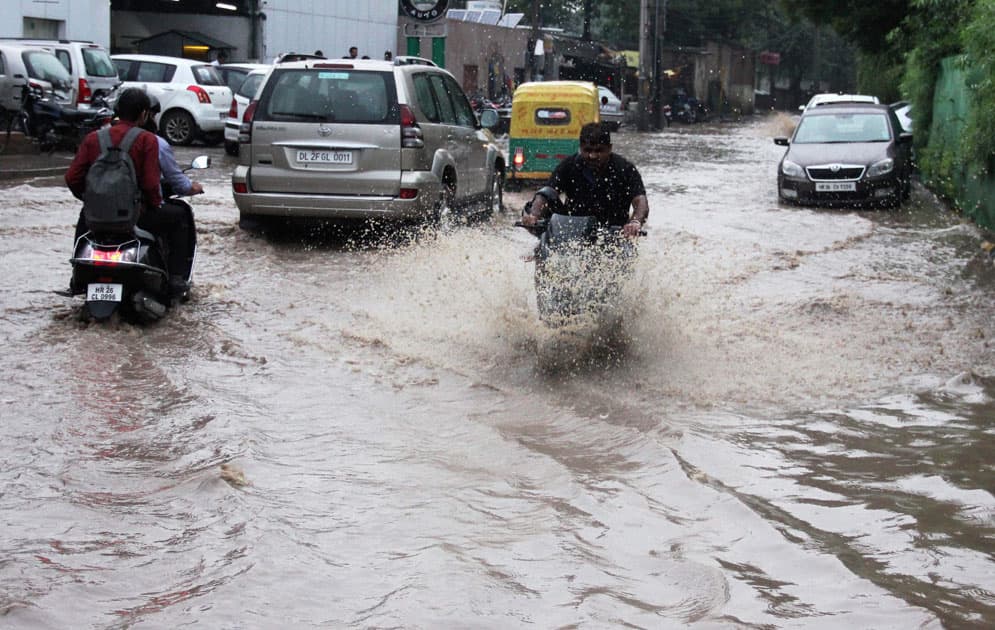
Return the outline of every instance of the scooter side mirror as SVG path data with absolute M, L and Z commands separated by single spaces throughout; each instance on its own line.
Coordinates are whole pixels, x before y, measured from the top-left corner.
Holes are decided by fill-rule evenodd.
M 207 155 L 201 155 L 193 159 L 191 163 L 191 169 L 205 169 L 211 167 L 211 157 Z

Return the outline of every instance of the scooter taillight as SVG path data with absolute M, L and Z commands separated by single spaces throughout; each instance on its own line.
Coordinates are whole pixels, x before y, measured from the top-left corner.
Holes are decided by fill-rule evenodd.
M 113 265 L 123 261 L 124 259 L 124 252 L 121 250 L 109 250 L 93 249 L 91 258 L 97 265 Z

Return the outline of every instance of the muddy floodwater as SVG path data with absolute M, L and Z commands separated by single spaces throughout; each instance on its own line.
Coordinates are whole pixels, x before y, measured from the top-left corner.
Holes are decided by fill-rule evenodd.
M 193 298 L 155 326 L 79 323 L 79 303 L 52 293 L 68 285 L 70 242 L 78 204 L 57 180 L 5 181 L 0 207 L 0 532 L 0 626 L 7 628 L 983 628 L 995 626 L 995 319 L 995 271 L 981 246 L 986 236 L 916 185 L 912 200 L 899 210 L 800 209 L 777 204 L 778 118 L 617 133 L 614 148 L 641 167 L 652 212 L 623 304 L 623 334 L 606 343 L 597 330 L 552 331 L 537 322 L 530 254 L 535 238 L 512 224 L 525 194 L 507 194 L 508 213 L 462 229 L 402 241 L 305 226 L 271 234 L 240 230 L 228 180 L 235 162 L 217 149 L 182 149 L 181 162 L 208 150 L 215 164 L 199 176 L 208 192 L 194 200 L 200 238 Z

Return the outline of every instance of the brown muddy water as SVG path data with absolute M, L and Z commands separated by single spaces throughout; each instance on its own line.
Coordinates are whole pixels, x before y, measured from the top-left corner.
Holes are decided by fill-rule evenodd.
M 0 379 L 0 626 L 7 628 L 929 628 L 980 628 L 995 625 L 993 288 L 995 272 L 979 246 L 985 237 L 918 186 L 910 203 L 896 212 L 780 207 L 775 191 L 777 120 L 759 119 L 742 123 L 675 127 L 653 134 L 618 133 L 614 148 L 641 166 L 652 212 L 624 305 L 624 339 L 603 344 L 596 331 L 550 331 L 537 322 L 529 255 L 535 239 L 511 225 L 525 194 L 509 194 L 507 214 L 468 228 L 386 246 L 358 234 L 300 228 L 272 235 L 240 231 L 228 181 L 234 163 L 214 149 L 215 166 L 203 175 L 208 193 L 194 200 L 200 240 L 193 298 L 156 326 L 83 325 L 74 318 L 80 304 L 52 294 L 69 282 L 69 246 L 78 204 L 55 179 L 5 183 L 0 209 L 2 372 Z

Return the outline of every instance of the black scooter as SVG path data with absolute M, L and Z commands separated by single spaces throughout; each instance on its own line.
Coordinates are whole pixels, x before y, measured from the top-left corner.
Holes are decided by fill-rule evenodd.
M 169 279 L 172 272 L 167 266 L 167 248 L 163 239 L 136 226 L 127 234 L 101 234 L 89 231 L 77 238 L 71 263 L 73 270 L 69 296 L 84 295 L 85 302 L 81 316 L 99 321 L 107 320 L 116 312 L 144 323 L 159 321 L 174 301 L 181 301 L 188 296 L 174 294 L 170 288 Z M 186 170 L 208 168 L 211 163 L 210 157 L 205 155 L 195 158 Z M 184 206 L 189 215 L 189 225 L 194 226 L 193 210 L 188 202 L 176 196 L 171 196 L 169 200 Z M 190 269 L 174 272 L 183 276 L 189 285 L 191 279 L 193 263 L 191 258 Z M 196 229 L 191 229 L 191 253 L 196 251 Z
M 558 326 L 574 321 L 579 317 L 603 319 L 617 311 L 623 285 L 634 263 L 636 251 L 633 241 L 622 235 L 622 226 L 603 226 L 593 217 L 553 213 L 549 219 L 540 220 L 535 226 L 529 227 L 517 221 L 516 226 L 524 227 L 540 239 L 535 251 L 535 283 L 537 303 L 540 319 L 548 325 Z M 531 202 L 525 206 L 529 212 Z
M 110 122 L 114 112 L 107 106 L 106 95 L 98 92 L 93 98 L 94 108 L 89 110 L 81 110 L 60 104 L 51 92 L 46 92 L 42 86 L 33 82 L 29 82 L 22 87 L 21 106 L 10 124 L 35 140 L 43 152 L 50 152 L 60 148 L 72 151 L 76 150 L 84 137 L 89 133 Z

